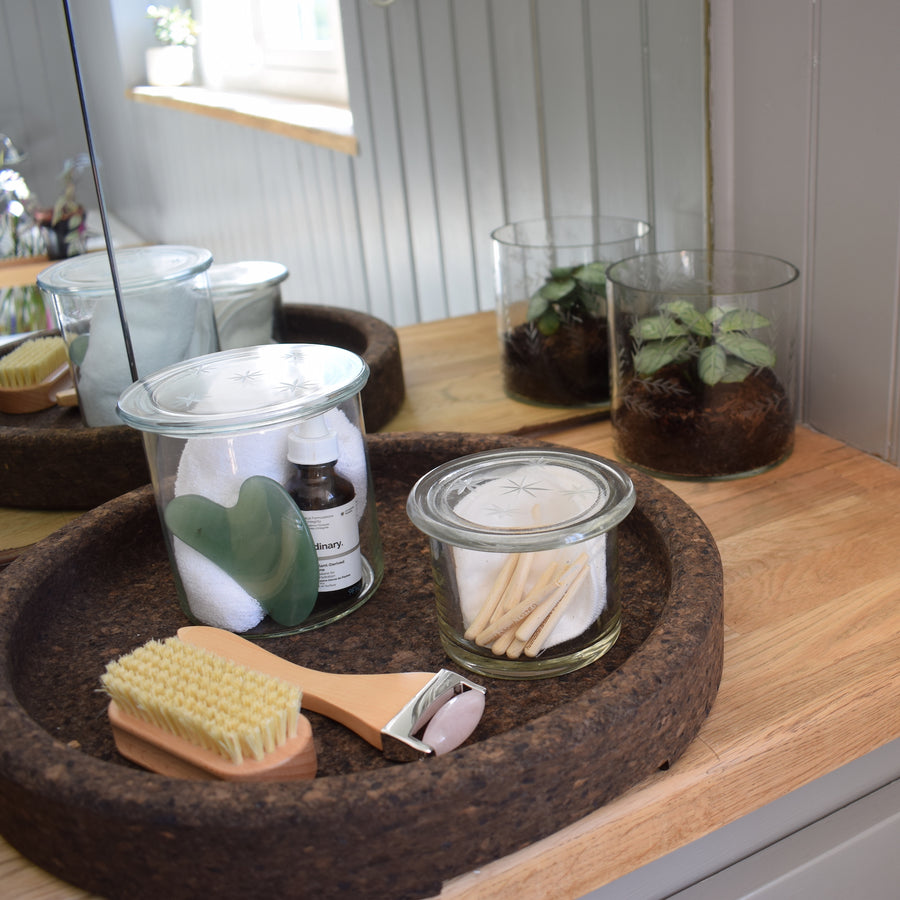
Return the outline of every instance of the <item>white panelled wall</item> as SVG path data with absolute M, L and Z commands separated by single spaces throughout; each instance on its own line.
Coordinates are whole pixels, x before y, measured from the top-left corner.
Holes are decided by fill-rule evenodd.
M 327 303 L 365 310 L 396 325 L 494 308 L 490 231 L 509 220 L 553 214 L 610 214 L 651 220 L 661 245 L 702 244 L 706 240 L 705 93 L 705 9 L 703 0 L 399 0 L 384 8 L 363 0 L 344 0 L 341 5 L 351 104 L 360 153 L 354 157 L 237 125 L 126 101 L 123 89 L 141 79 L 141 65 L 128 50 L 139 3 L 111 0 L 113 16 L 98 22 L 100 2 L 72 4 L 87 86 L 89 114 L 106 167 L 108 202 L 120 219 L 151 240 L 188 241 L 209 247 L 219 261 L 257 257 L 276 258 L 292 271 L 284 292 L 288 301 Z

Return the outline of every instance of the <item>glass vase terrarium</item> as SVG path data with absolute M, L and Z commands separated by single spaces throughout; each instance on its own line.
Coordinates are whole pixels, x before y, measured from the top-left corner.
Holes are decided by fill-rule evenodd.
M 798 314 L 795 292 L 799 273 L 791 263 L 761 254 L 726 251 L 674 251 L 636 256 L 613 264 L 608 271 L 611 325 L 615 344 L 611 413 L 616 453 L 624 460 L 656 475 L 687 478 L 721 479 L 760 473 L 784 460 L 793 451 Z
M 649 250 L 650 226 L 641 220 L 613 217 L 572 216 L 530 220 L 505 225 L 492 232 L 498 330 L 504 391 L 514 399 L 540 406 L 608 409 L 610 402 L 609 340 L 606 302 L 605 271 L 611 262 Z

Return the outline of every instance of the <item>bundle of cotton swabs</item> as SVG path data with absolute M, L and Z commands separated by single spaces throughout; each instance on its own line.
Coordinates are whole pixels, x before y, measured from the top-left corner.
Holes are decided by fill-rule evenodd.
M 525 587 L 535 557 L 535 553 L 516 553 L 509 556 L 500 570 L 484 603 L 475 618 L 465 631 L 465 638 L 481 646 L 489 647 L 495 655 L 518 659 L 523 653 L 529 657 L 535 657 L 545 648 L 547 640 L 579 589 L 589 571 L 587 554 L 582 554 L 566 567 L 553 562 L 542 572 L 530 590 L 526 594 Z
M 301 696 L 301 689 L 174 638 L 163 641 L 151 641 L 108 665 L 101 681 L 105 690 L 124 712 L 239 764 L 247 757 L 258 760 L 297 733 Z

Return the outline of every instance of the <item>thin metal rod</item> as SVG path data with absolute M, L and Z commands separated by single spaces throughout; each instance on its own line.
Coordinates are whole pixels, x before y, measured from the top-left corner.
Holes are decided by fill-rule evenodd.
M 68 36 L 84 126 L 94 182 L 99 204 L 100 217 L 110 266 L 113 286 L 132 380 L 137 381 L 139 377 L 121 291 L 116 261 L 108 221 L 106 207 L 94 147 L 85 98 L 83 85 L 68 0 L 62 0 L 66 21 Z

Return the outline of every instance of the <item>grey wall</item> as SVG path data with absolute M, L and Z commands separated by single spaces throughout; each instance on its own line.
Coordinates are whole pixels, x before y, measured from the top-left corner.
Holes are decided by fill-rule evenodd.
M 803 273 L 804 326 L 806 339 L 804 419 L 815 427 L 895 463 L 900 461 L 898 350 L 900 247 L 900 120 L 897 111 L 900 71 L 897 37 L 900 33 L 900 4 L 892 0 L 719 0 L 712 5 L 712 123 L 715 233 L 718 246 L 742 246 L 782 256 L 797 264 Z

